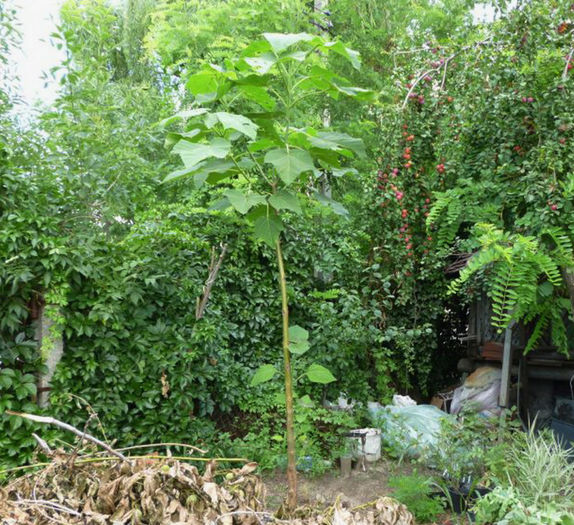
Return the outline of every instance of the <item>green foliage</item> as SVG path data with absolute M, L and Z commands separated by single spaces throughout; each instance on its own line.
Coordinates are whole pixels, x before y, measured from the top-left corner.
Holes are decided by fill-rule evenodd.
M 533 425 L 526 433 L 516 432 L 507 435 L 500 453 L 489 457 L 487 463 L 497 485 L 492 492 L 479 500 L 475 506 L 477 523 L 516 523 L 569 524 L 574 522 L 573 494 L 574 467 L 571 462 L 571 453 L 560 445 L 556 437 L 548 430 L 537 432 Z
M 298 468 L 308 474 L 317 475 L 332 467 L 335 461 L 343 455 L 346 444 L 345 435 L 349 428 L 357 428 L 357 419 L 353 414 L 329 410 L 316 405 L 306 395 L 298 399 L 295 417 L 297 428 L 297 448 Z M 234 423 L 234 431 L 241 433 L 240 437 L 230 440 L 229 448 L 233 454 L 249 457 L 256 461 L 262 470 L 284 469 L 286 465 L 285 446 L 286 448 L 284 405 L 270 391 L 264 400 L 252 398 L 242 407 L 243 411 L 241 415 Z
M 571 178 L 573 114 L 571 105 L 572 79 L 571 42 L 567 34 L 569 7 L 562 3 L 522 2 L 519 6 L 463 43 L 453 42 L 436 53 L 439 57 L 426 59 L 412 69 L 413 98 L 405 105 L 437 126 L 432 139 L 432 153 L 436 170 L 441 172 L 444 187 L 433 189 L 433 207 L 427 219 L 428 231 L 437 238 L 439 249 L 456 253 L 479 250 L 453 289 L 472 273 L 480 275 L 478 283 L 491 292 L 495 312 L 493 323 L 501 329 L 516 320 L 534 324 L 534 331 L 525 351 L 535 348 L 540 338 L 549 331 L 558 350 L 566 352 L 571 343 L 567 339 L 565 324 L 572 315 L 573 288 L 558 276 L 572 266 L 572 244 L 573 238 Z M 547 232 L 557 230 L 564 245 L 562 250 Z M 491 224 L 490 242 L 483 228 L 474 226 L 483 223 Z M 428 79 L 421 73 L 429 70 Z
M 532 335 L 526 346 L 526 351 L 532 350 L 543 334 L 549 322 L 552 322 L 552 338 L 558 349 L 568 354 L 568 344 L 562 311 L 570 309 L 569 301 L 560 297 L 562 281 L 560 270 L 560 264 L 570 267 L 574 262 L 570 240 L 561 229 L 551 230 L 548 235 L 553 239 L 556 245 L 556 250 L 544 250 L 539 241 L 534 237 L 529 237 L 518 234 L 511 235 L 488 224 L 477 224 L 475 236 L 481 248 L 469 261 L 458 277 L 450 286 L 450 292 L 454 293 L 478 271 L 489 269 L 488 282 L 493 311 L 492 324 L 502 330 L 512 322 L 519 320 L 531 321 L 538 318 Z
M 442 501 L 435 496 L 432 496 L 434 484 L 432 478 L 421 475 L 415 472 L 413 474 L 389 478 L 389 485 L 393 490 L 393 497 L 405 505 L 418 521 L 423 522 L 433 522 L 444 510 L 444 505 Z
M 479 499 L 474 508 L 476 523 L 481 524 L 495 523 L 504 524 L 516 523 L 534 525 L 571 525 L 574 521 L 574 514 L 563 509 L 554 503 L 549 503 L 539 506 L 527 506 L 521 498 L 520 493 L 511 487 L 496 486 L 492 492 Z

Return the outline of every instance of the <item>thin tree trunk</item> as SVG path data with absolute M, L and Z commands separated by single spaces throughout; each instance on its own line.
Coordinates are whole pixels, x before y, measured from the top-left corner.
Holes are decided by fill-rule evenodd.
M 276 250 L 279 272 L 279 282 L 281 291 L 282 305 L 283 348 L 285 387 L 286 415 L 287 451 L 287 474 L 288 486 L 287 507 L 289 511 L 293 511 L 297 505 L 297 484 L 296 465 L 295 442 L 294 417 L 292 379 L 292 375 L 289 346 L 289 315 L 287 289 L 283 259 L 280 240 L 276 240 Z

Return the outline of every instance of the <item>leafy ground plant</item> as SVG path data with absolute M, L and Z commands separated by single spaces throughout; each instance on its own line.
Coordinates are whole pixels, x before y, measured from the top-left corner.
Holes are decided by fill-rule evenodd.
M 418 521 L 423 522 L 433 522 L 444 509 L 444 505 L 441 500 L 431 496 L 433 489 L 433 482 L 432 478 L 421 475 L 415 471 L 412 475 L 393 477 L 389 479 L 389 486 L 394 489 L 392 496 L 405 505 Z
M 289 34 L 264 33 L 263 39 L 248 46 L 237 60 L 225 62 L 223 66 L 209 65 L 189 78 L 186 84 L 194 99 L 193 107 L 177 115 L 188 123 L 184 131 L 171 134 L 169 140 L 185 167 L 165 177 L 165 182 L 187 177 L 197 189 L 204 184 L 224 186 L 219 200 L 213 205 L 214 209 L 232 208 L 249 223 L 256 238 L 263 241 L 275 250 L 281 295 L 288 468 L 287 472 L 289 487 L 287 503 L 290 510 L 296 507 L 296 463 L 291 358 L 305 353 L 310 348 L 308 331 L 298 326 L 289 326 L 288 294 L 281 238 L 286 213 L 303 214 L 302 201 L 310 197 L 329 207 L 336 213 L 345 214 L 344 208 L 319 190 L 328 172 L 331 176 L 342 176 L 353 170 L 346 163 L 355 155 L 364 155 L 364 147 L 361 141 L 341 132 L 318 130 L 309 125 L 309 101 L 325 95 L 336 98 L 342 95 L 360 99 L 371 98 L 370 92 L 349 86 L 347 82 L 328 68 L 324 58 L 332 52 L 346 59 L 357 69 L 360 65 L 358 54 L 339 42 L 330 42 L 307 33 Z M 304 373 L 311 382 L 326 384 L 335 380 L 330 371 L 318 363 L 312 363 Z M 263 364 L 255 374 L 251 384 L 256 385 L 272 379 L 279 371 L 273 364 Z

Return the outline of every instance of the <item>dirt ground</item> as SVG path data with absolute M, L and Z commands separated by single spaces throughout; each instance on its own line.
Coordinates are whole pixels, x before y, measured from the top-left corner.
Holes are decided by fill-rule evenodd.
M 321 505 L 334 502 L 340 494 L 341 500 L 351 508 L 375 500 L 382 495 L 392 495 L 392 490 L 388 485 L 389 478 L 393 476 L 412 474 L 413 466 L 407 462 L 400 464 L 382 457 L 377 463 L 366 463 L 366 471 L 356 465 L 348 477 L 342 477 L 338 470 L 333 470 L 321 476 L 310 477 L 300 473 L 298 477 L 298 487 L 299 505 Z M 287 480 L 284 472 L 274 472 L 263 475 L 267 494 L 266 503 L 269 510 L 274 511 L 280 506 L 287 491 Z M 445 514 L 436 523 L 442 525 L 465 525 L 469 523 L 467 519 L 455 515 Z M 418 466 L 418 473 L 423 470 Z

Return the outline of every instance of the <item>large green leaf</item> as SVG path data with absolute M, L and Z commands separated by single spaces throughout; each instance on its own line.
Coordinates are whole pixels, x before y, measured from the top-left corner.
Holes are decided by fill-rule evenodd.
M 276 56 L 271 53 L 264 53 L 257 56 L 244 58 L 245 62 L 251 66 L 256 72 L 260 74 L 264 74 L 268 73 L 273 66 L 277 60 Z
M 250 382 L 251 386 L 256 386 L 260 384 L 268 381 L 273 378 L 278 371 L 274 366 L 269 364 L 265 364 L 260 366 L 255 373 Z
M 231 143 L 227 140 L 216 136 L 211 142 L 206 144 L 202 143 L 194 143 L 184 140 L 179 141 L 172 150 L 175 153 L 179 154 L 185 166 L 189 168 L 197 165 L 202 161 L 211 157 L 220 158 L 226 157 L 231 148 Z
M 264 110 L 271 111 L 276 107 L 276 101 L 263 87 L 255 85 L 241 85 L 237 88 L 246 98 L 255 102 L 261 106 Z
M 222 125 L 224 129 L 233 129 L 245 135 L 254 140 L 256 138 L 258 126 L 248 118 L 244 116 L 225 112 L 215 112 L 206 116 L 205 123 L 208 128 L 213 128 L 218 122 Z
M 325 206 L 330 207 L 335 214 L 343 216 L 348 216 L 349 214 L 348 210 L 339 202 L 327 197 L 319 192 L 315 191 L 314 195 L 318 202 Z
M 275 216 L 269 216 L 265 215 L 257 218 L 254 223 L 254 232 L 256 237 L 266 242 L 269 246 L 274 248 L 277 241 L 283 228 L 283 224 L 279 218 Z
M 258 204 L 263 204 L 265 201 L 265 197 L 261 195 L 253 193 L 247 194 L 235 189 L 229 189 L 224 192 L 224 194 L 231 204 L 240 214 L 245 214 L 254 206 Z
M 332 373 L 326 368 L 318 364 L 314 363 L 309 366 L 306 372 L 306 374 L 309 380 L 316 383 L 327 384 L 336 380 Z
M 187 89 L 194 95 L 207 94 L 216 93 L 218 88 L 218 81 L 214 72 L 210 71 L 202 71 L 189 77 L 186 83 Z
M 320 131 L 315 134 L 309 139 L 313 145 L 315 140 L 317 143 L 317 147 L 325 147 L 332 144 L 331 149 L 344 148 L 352 151 L 360 157 L 365 157 L 366 153 L 364 144 L 362 140 L 341 132 L 327 131 Z M 324 146 L 320 146 L 319 144 L 324 144 Z
M 281 189 L 274 194 L 269 198 L 269 202 L 274 209 L 279 210 L 288 210 L 292 211 L 297 214 L 302 214 L 302 210 L 300 205 L 299 200 L 296 194 L 287 190 Z
M 305 353 L 310 347 L 309 340 L 308 342 L 309 335 L 308 331 L 299 326 L 295 325 L 290 327 L 289 328 L 289 348 L 290 352 L 297 355 L 301 355 Z
M 296 149 L 277 148 L 268 152 L 265 156 L 264 161 L 273 165 L 283 182 L 288 185 L 295 181 L 300 174 L 307 171 L 312 171 L 314 166 L 312 157 L 307 151 Z
M 376 98 L 376 94 L 371 90 L 366 89 L 357 87 L 345 86 L 340 85 L 334 82 L 333 85 L 337 91 L 361 101 L 372 101 Z
M 318 37 L 305 33 L 288 34 L 278 33 L 263 33 L 263 37 L 269 42 L 274 52 L 278 54 L 290 47 L 300 42 L 307 42 L 318 38 Z
M 209 159 L 189 168 L 185 168 L 171 172 L 164 179 L 161 183 L 164 183 L 188 176 L 193 176 L 195 187 L 198 188 L 202 186 L 211 174 L 219 174 L 223 175 L 233 169 L 235 166 L 232 162 L 219 159 Z
M 336 41 L 334 42 L 328 42 L 323 45 L 323 47 L 335 52 L 340 55 L 347 59 L 352 65 L 356 69 L 360 69 L 361 65 L 360 54 L 356 51 L 346 47 L 341 41 Z

